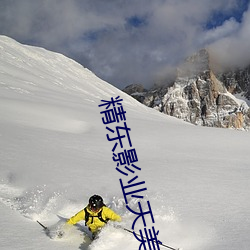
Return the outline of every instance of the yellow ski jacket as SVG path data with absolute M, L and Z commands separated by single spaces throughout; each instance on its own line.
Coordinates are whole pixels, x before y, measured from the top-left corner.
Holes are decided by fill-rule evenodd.
M 102 219 L 105 221 L 109 220 L 121 222 L 121 217 L 109 208 L 105 206 L 104 206 L 97 212 L 95 212 L 91 211 L 87 206 L 86 208 L 89 215 L 88 221 L 86 221 L 86 224 L 92 233 L 94 233 L 104 226 L 106 223 L 102 221 L 98 218 L 98 215 L 102 210 L 101 215 Z M 67 222 L 67 224 L 69 224 L 73 225 L 80 221 L 81 220 L 85 220 L 85 210 L 83 209 L 69 219 Z

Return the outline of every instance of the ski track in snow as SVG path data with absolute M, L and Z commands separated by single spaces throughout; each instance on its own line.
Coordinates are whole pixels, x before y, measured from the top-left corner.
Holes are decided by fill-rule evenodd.
M 81 223 L 81 225 L 73 227 L 67 230 L 62 239 L 57 237 L 57 232 L 64 228 L 65 223 L 65 219 L 59 219 L 56 215 L 60 209 L 62 211 L 65 209 L 69 214 L 72 208 L 74 211 L 74 204 L 70 210 L 70 205 L 65 207 L 65 201 L 62 202 L 62 198 L 60 194 L 46 195 L 46 187 L 37 188 L 33 190 L 27 191 L 23 191 L 22 189 L 13 187 L 9 184 L 1 183 L 0 186 L 0 202 L 11 209 L 18 212 L 22 216 L 26 218 L 35 222 L 37 220 L 46 222 L 50 232 L 44 232 L 48 237 L 55 241 L 60 242 L 69 246 L 69 248 L 79 246 L 78 250 L 79 249 L 85 250 L 86 249 L 92 249 L 91 244 L 90 235 L 87 231 L 86 227 Z M 93 245 L 93 249 L 97 249 L 96 246 L 97 242 Z M 62 204 L 64 204 L 64 209 L 61 208 Z M 37 230 L 40 229 L 38 224 Z
M 122 248 L 125 241 L 133 250 L 138 243 L 132 235 L 121 229 L 116 229 L 111 225 L 103 229 L 98 239 L 93 242 L 90 241 L 87 230 L 83 222 L 76 226 L 66 230 L 64 237 L 60 240 L 57 236 L 57 232 L 61 230 L 64 226 L 66 219 L 72 215 L 74 211 L 78 211 L 82 205 L 65 199 L 62 193 L 51 193 L 46 186 L 38 187 L 26 191 L 15 187 L 8 183 L 0 183 L 0 201 L 9 208 L 16 211 L 22 216 L 35 222 L 37 220 L 47 223 L 45 224 L 50 230 L 49 237 L 54 240 L 63 242 L 72 246 L 79 245 L 79 249 L 99 250 L 98 249 L 106 250 L 117 247 Z M 199 230 L 210 230 L 201 224 L 191 225 L 186 222 L 179 221 L 178 217 L 172 209 L 161 206 L 155 211 L 154 219 L 159 222 L 158 225 L 161 233 L 159 239 L 163 242 L 172 242 L 172 246 L 176 244 L 175 241 L 182 245 L 186 245 L 186 249 L 192 249 L 195 245 L 197 250 L 199 245 L 204 245 L 204 240 L 199 235 Z M 118 210 L 122 216 L 124 221 L 121 225 L 131 230 L 131 222 L 135 217 L 125 209 L 125 205 L 122 198 L 110 197 L 110 201 L 107 205 L 113 209 Z M 136 210 L 138 199 L 131 199 L 129 203 L 130 208 Z M 65 219 L 57 216 L 57 214 L 67 215 Z M 154 199 L 158 200 L 162 196 L 156 195 Z
M 42 187 L 31 190 L 27 190 L 25 191 L 19 188 L 14 187 L 8 184 L 3 184 L 3 182 L 0 186 L 0 201 L 4 204 L 12 209 L 17 211 L 23 216 L 34 221 L 38 218 L 45 219 L 57 206 L 57 204 L 60 199 L 60 194 L 55 193 L 51 195 L 46 195 L 45 188 L 47 187 Z
M 49 233 L 44 232 L 50 238 L 55 241 L 68 245 L 70 249 L 77 246 L 78 249 L 86 250 L 109 249 L 117 244 L 109 241 L 111 236 L 115 243 L 117 240 L 128 239 L 130 242 L 133 237 L 127 234 L 121 229 L 116 229 L 112 226 L 107 226 L 100 235 L 98 239 L 94 243 L 90 239 L 90 234 L 82 222 L 78 225 L 67 229 L 62 239 L 57 237 L 57 232 L 64 228 L 66 219 L 57 217 L 56 214 L 61 213 L 72 214 L 79 205 L 80 204 L 73 204 L 68 201 L 63 200 L 60 194 L 52 194 L 50 195 L 46 194 L 46 186 L 27 191 L 15 187 L 5 183 L 0 183 L 0 202 L 11 209 L 18 212 L 22 216 L 35 222 L 36 220 L 45 221 L 46 225 L 49 229 Z M 113 206 L 121 207 L 125 205 L 120 200 L 116 205 L 114 200 L 113 202 Z M 38 230 L 40 229 L 38 224 Z

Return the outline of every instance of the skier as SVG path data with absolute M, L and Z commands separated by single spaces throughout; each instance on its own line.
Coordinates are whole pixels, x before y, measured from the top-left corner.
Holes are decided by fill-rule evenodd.
M 89 204 L 83 209 L 73 216 L 67 221 L 67 224 L 73 225 L 80 221 L 81 220 L 85 220 L 85 224 L 89 229 L 92 233 L 93 240 L 95 238 L 101 229 L 109 220 L 121 222 L 121 217 L 109 208 L 105 206 L 105 205 L 101 196 L 97 195 L 92 195 L 89 200 Z

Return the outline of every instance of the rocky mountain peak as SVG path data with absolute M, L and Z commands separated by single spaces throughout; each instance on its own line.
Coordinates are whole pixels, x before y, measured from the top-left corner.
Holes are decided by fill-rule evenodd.
M 168 115 L 171 115 L 197 125 L 216 127 L 243 129 L 250 129 L 250 111 L 249 107 L 245 101 L 237 98 L 232 94 L 239 93 L 245 94 L 248 93 L 247 89 L 250 84 L 250 77 L 249 71 L 243 70 L 237 72 L 229 72 L 217 74 L 213 71 L 208 50 L 203 49 L 189 57 L 178 67 L 175 81 L 170 85 L 155 87 L 147 91 L 135 92 L 130 92 L 131 95 L 144 104 Z
M 190 57 L 189 57 L 178 67 L 177 72 L 177 77 L 193 77 L 197 75 L 201 75 L 206 73 L 206 72 L 210 70 L 210 65 L 209 54 L 207 50 L 206 49 L 202 49 Z

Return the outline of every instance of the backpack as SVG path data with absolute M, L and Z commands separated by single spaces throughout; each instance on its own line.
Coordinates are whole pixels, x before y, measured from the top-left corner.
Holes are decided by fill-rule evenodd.
M 88 222 L 91 216 L 92 219 L 91 224 L 93 223 L 93 219 L 94 217 L 98 217 L 99 220 L 105 223 L 106 223 L 110 220 L 108 219 L 104 220 L 102 217 L 102 210 L 96 215 L 98 216 L 94 216 L 90 215 L 91 214 L 87 211 L 87 207 L 84 208 L 85 214 L 85 226 L 87 226 L 87 222 Z

